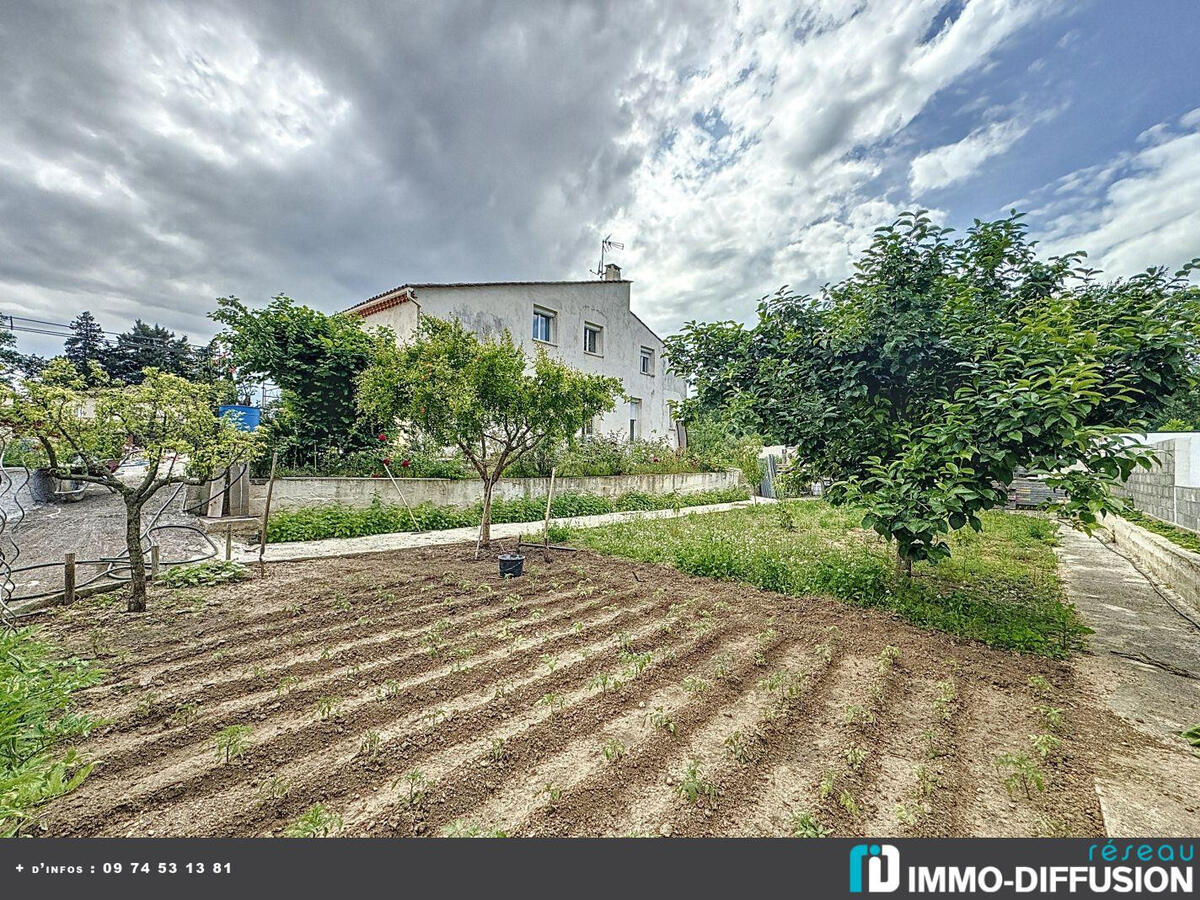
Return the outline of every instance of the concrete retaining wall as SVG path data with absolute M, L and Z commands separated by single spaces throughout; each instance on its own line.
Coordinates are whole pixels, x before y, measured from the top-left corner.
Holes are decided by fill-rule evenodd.
M 338 477 L 290 477 L 276 479 L 272 496 L 272 511 L 336 503 L 359 507 L 369 506 L 376 496 L 385 504 L 397 504 L 401 502 L 395 488 L 387 478 Z M 657 495 L 673 493 L 684 494 L 735 488 L 741 483 L 741 472 L 734 470 L 726 472 L 620 476 L 566 477 L 555 479 L 555 493 L 580 493 L 614 498 L 633 491 Z M 467 507 L 481 501 L 483 484 L 478 480 L 397 478 L 397 483 L 410 505 L 422 505 Z M 493 498 L 506 500 L 546 497 L 550 478 L 503 478 L 496 486 Z M 253 482 L 250 489 L 250 510 L 252 515 L 261 515 L 266 495 L 266 479 Z
M 1106 518 L 1106 527 L 1102 529 L 1101 536 L 1111 541 L 1144 572 L 1171 589 L 1196 613 L 1200 616 L 1200 555 L 1184 549 L 1168 539 L 1140 527 L 1120 517 Z

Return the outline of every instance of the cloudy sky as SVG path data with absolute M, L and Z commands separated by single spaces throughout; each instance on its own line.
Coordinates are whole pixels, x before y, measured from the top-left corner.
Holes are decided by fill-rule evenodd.
M 115 3 L 28 1 L 0 3 L 0 312 L 64 322 L 87 307 L 111 330 L 124 330 L 135 316 L 207 338 L 213 297 L 233 293 L 256 304 L 281 291 L 329 312 L 404 281 L 588 278 L 607 232 L 627 246 L 616 258 L 634 283 L 634 309 L 664 334 L 690 319 L 747 318 L 759 297 L 784 283 L 807 289 L 842 277 L 873 229 L 907 207 L 926 207 L 954 227 L 1020 207 L 1049 249 L 1085 248 L 1094 264 L 1116 275 L 1200 256 L 1200 11 L 1193 0 L 1144 2 L 1032 0 L 783 3 L 778 0 L 669 3 L 559 2 Z M 54 353 L 56 341 L 22 333 L 22 348 Z

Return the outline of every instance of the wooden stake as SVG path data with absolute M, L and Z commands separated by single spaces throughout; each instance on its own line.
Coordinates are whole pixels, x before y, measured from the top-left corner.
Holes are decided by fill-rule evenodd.
M 72 552 L 65 553 L 64 564 L 64 582 L 63 601 L 64 605 L 70 605 L 75 601 L 76 589 L 76 554 Z
M 151 546 L 150 554 L 151 558 L 151 578 L 152 580 L 158 576 L 160 567 L 160 549 L 159 545 L 155 544 Z
M 232 554 L 232 524 L 227 525 L 225 548 L 225 561 L 230 561 Z
M 262 519 L 260 537 L 259 561 L 260 577 L 263 573 L 265 548 L 267 538 L 267 531 L 272 500 L 278 452 L 272 453 L 272 459 Z
M 417 533 L 422 533 L 422 530 L 416 517 L 405 496 L 391 472 L 386 461 L 383 466 L 388 477 L 405 506 L 409 514 Z
M 546 505 L 543 533 L 543 558 L 546 563 L 550 563 L 550 551 L 548 537 L 548 529 L 552 506 L 556 474 L 556 467 L 552 467 Z

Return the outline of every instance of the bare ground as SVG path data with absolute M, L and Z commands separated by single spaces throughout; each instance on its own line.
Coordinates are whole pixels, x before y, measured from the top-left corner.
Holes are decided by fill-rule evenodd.
M 119 596 L 86 601 L 49 619 L 47 638 L 85 656 L 98 655 L 109 677 L 80 696 L 85 712 L 108 721 L 78 748 L 98 765 L 81 788 L 44 808 L 40 828 L 49 835 L 274 836 L 316 802 L 340 817 L 345 835 L 428 835 L 474 827 L 520 835 L 788 835 L 804 813 L 836 835 L 1101 835 L 1105 828 L 1093 784 L 1114 746 L 1126 752 L 1144 739 L 1097 703 L 1070 665 L 995 651 L 823 598 L 793 598 L 584 553 L 526 560 L 526 578 L 500 581 L 493 556 L 476 562 L 471 548 L 457 546 L 268 566 L 263 577 L 215 589 L 152 590 L 149 614 L 118 613 Z M 995 757 L 1005 751 L 1032 756 L 1046 777 L 1046 791 L 1007 790 Z M 1043 762 L 1030 748 L 1030 737 L 1044 727 L 1038 705 L 1061 708 L 1060 744 Z M 245 752 L 226 763 L 217 752 L 217 734 L 229 725 L 249 726 Z M 1048 696 L 1029 686 L 1033 674 L 1051 682 Z

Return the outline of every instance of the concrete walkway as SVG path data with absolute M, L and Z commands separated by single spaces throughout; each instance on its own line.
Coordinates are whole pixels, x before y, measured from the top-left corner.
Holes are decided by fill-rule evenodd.
M 1083 619 L 1096 633 L 1089 638 L 1090 653 L 1076 658 L 1075 665 L 1079 674 L 1115 714 L 1135 728 L 1147 740 L 1114 747 L 1115 770 L 1095 782 L 1110 836 L 1186 836 L 1195 834 L 1200 807 L 1200 761 L 1177 733 L 1200 722 L 1200 625 L 1186 615 L 1186 607 L 1172 598 L 1112 547 L 1066 527 L 1060 533 L 1059 567 L 1068 595 Z
M 338 538 L 300 542 L 275 543 L 267 545 L 264 559 L 267 563 L 388 552 L 405 549 L 457 543 L 475 543 L 478 535 L 478 526 L 421 533 L 405 532 L 350 538 Z M 674 509 L 622 512 L 588 516 L 551 519 L 551 524 L 579 528 L 587 528 L 628 521 L 667 518 L 725 511 L 763 503 L 775 503 L 763 497 L 754 500 Z M 492 524 L 491 531 L 492 540 L 514 539 L 526 534 L 541 533 L 542 522 Z M 258 544 L 235 549 L 233 558 L 244 563 L 258 562 Z

